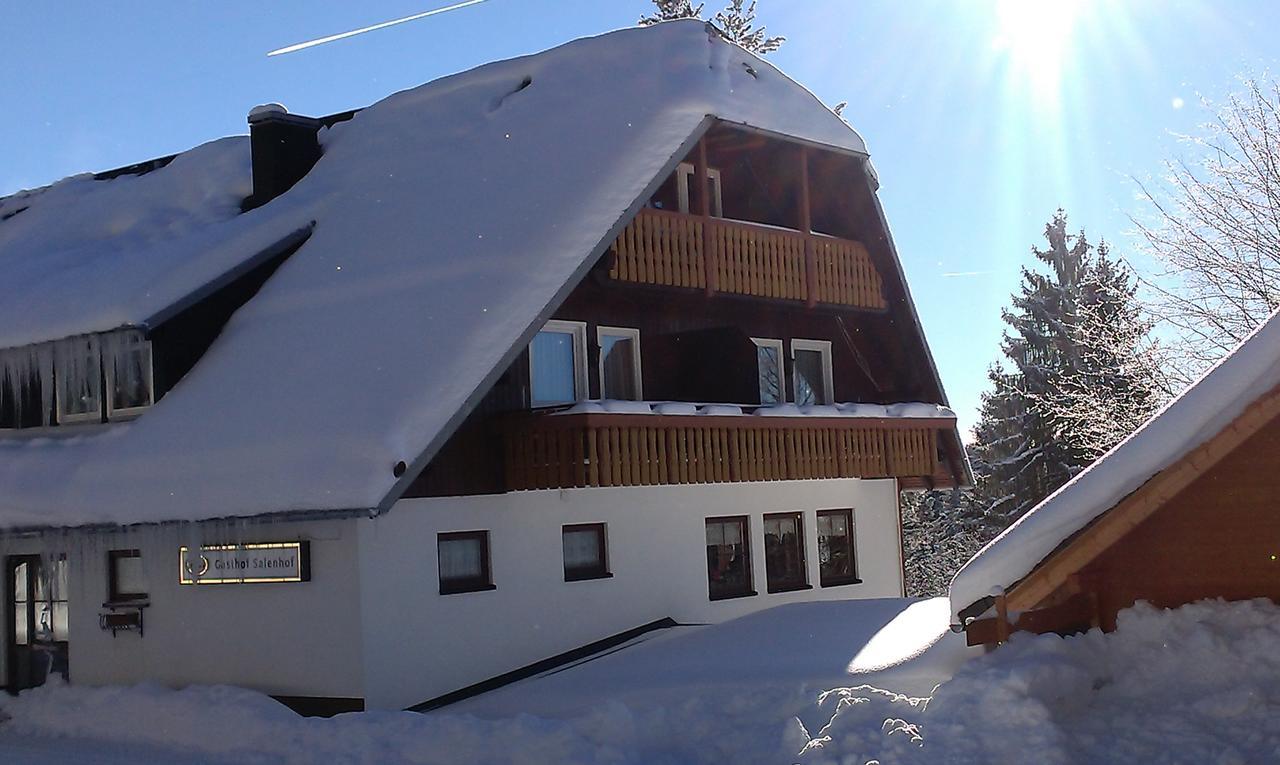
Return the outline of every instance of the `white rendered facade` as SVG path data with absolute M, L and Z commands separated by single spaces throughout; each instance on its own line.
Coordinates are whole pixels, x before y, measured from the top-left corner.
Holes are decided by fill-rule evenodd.
M 838 480 L 583 489 L 403 500 L 380 518 L 332 520 L 149 527 L 123 532 L 73 532 L 0 540 L 0 553 L 68 556 L 70 681 L 92 685 L 153 681 L 169 685 L 230 683 L 281 696 L 362 699 L 368 708 L 405 708 L 666 617 L 683 624 L 719 622 L 774 605 L 801 600 L 899 596 L 903 588 L 896 480 Z M 179 585 L 178 549 L 181 545 L 310 541 L 309 582 Z M 708 594 L 705 518 L 747 515 L 754 595 L 712 601 Z M 107 592 L 107 551 L 134 548 L 142 554 L 148 588 L 144 630 L 113 633 L 98 626 Z M 762 526 L 765 513 L 801 512 L 809 588 L 771 595 L 767 590 Z M 436 534 L 472 530 L 489 531 L 492 590 L 440 595 Z M 819 582 L 816 512 L 844 508 L 854 510 L 858 583 L 823 588 Z M 563 525 L 600 522 L 607 526 L 609 577 L 565 582 L 561 542 Z

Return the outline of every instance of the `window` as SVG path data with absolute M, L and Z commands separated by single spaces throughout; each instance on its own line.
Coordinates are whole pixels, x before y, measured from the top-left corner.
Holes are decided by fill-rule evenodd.
M 0 349 L 0 429 L 22 428 L 123 419 L 137 415 L 154 402 L 151 344 L 140 330 L 125 329 L 105 333 L 81 336 L 16 348 Z
M 96 422 L 101 420 L 102 408 L 102 376 L 100 346 L 97 336 L 84 336 L 55 344 L 55 357 L 54 370 L 57 405 L 58 423 Z
M 605 523 L 567 525 L 562 528 L 562 540 L 565 581 L 576 581 L 609 577 L 607 562 L 607 548 Z
M 34 567 L 35 578 L 33 591 L 34 609 L 34 635 L 30 636 L 33 642 L 40 643 L 68 642 L 68 572 L 66 556 L 60 555 L 52 560 L 45 558 L 42 565 L 36 564 L 27 567 L 29 572 Z
M 489 536 L 487 531 L 438 533 L 438 558 L 440 594 L 449 594 L 496 589 L 491 581 L 489 550 Z
M 694 164 L 689 163 L 680 163 L 677 170 L 677 188 L 679 211 L 683 213 L 691 213 L 692 196 L 690 191 L 693 187 L 693 179 L 696 175 Z M 708 168 L 707 173 L 711 215 L 715 217 L 723 217 L 720 170 L 713 168 Z M 696 210 L 695 214 L 701 214 L 701 210 Z
M 817 511 L 817 522 L 820 578 L 822 586 L 831 586 L 858 582 L 855 553 L 855 541 L 853 511 L 849 509 Z
M 134 549 L 128 550 L 113 550 L 108 553 L 109 602 L 114 603 L 147 599 L 148 588 L 142 564 L 141 551 Z
M 529 345 L 530 385 L 531 406 L 538 407 L 572 403 L 587 396 L 586 361 L 586 323 L 553 320 L 548 322 Z
M 764 538 L 768 592 L 781 592 L 808 587 L 804 550 L 805 546 L 801 513 L 785 513 L 781 514 L 769 514 L 764 516 Z
M 792 359 L 795 395 L 795 403 L 799 405 L 833 404 L 832 379 L 831 342 L 827 341 L 794 339 L 792 343 Z
M 106 379 L 106 399 L 108 419 L 113 420 L 135 416 L 153 403 L 154 395 L 153 390 L 151 345 L 140 333 L 128 332 L 108 337 L 103 355 Z
M 607 327 L 602 326 L 597 329 L 600 352 L 599 366 L 601 393 L 602 399 L 631 400 L 642 400 L 640 342 L 638 329 Z
M 757 348 L 757 356 L 759 399 L 761 405 L 780 403 L 785 400 L 783 365 L 783 345 L 781 339 L 751 338 Z
M 753 595 L 749 542 L 746 516 L 706 519 L 706 543 L 710 600 L 716 600 Z

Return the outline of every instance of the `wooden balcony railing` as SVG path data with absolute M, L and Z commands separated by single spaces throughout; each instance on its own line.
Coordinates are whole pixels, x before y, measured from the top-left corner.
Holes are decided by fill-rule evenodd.
M 753 296 L 879 309 L 886 307 L 881 279 L 863 245 L 854 241 L 755 224 L 646 208 L 626 227 L 612 246 L 616 261 L 609 275 L 618 280 L 657 285 L 696 288 Z
M 956 427 L 952 419 L 895 419 L 616 414 L 587 413 L 583 414 L 529 415 L 512 420 L 505 430 L 507 489 L 514 490 L 841 478 L 898 478 L 910 486 L 949 485 L 950 478 L 938 455 L 938 432 Z

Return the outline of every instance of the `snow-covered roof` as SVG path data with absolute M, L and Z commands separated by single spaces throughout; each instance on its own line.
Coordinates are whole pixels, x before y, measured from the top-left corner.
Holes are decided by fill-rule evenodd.
M 233 208 L 249 190 L 247 139 L 225 139 L 182 154 L 163 170 L 102 182 L 76 177 L 27 196 L 28 208 L 0 224 L 0 264 L 9 288 L 0 309 L 0 345 L 20 344 L 139 322 L 210 277 L 314 221 L 311 237 L 232 318 L 199 364 L 139 420 L 43 437 L 0 438 L 0 526 L 9 528 L 198 519 L 282 512 L 378 509 L 396 487 L 393 465 L 414 461 L 438 447 L 509 361 L 706 127 L 708 116 L 859 155 L 867 151 L 856 131 L 770 64 L 723 40 L 699 22 L 685 20 L 582 39 L 536 55 L 493 63 L 396 94 L 321 132 L 324 155 L 307 176 L 283 196 L 242 215 Z
M 252 191 L 249 140 L 242 136 L 216 140 L 183 153 L 164 166 L 141 175 L 123 174 L 110 180 L 96 180 L 90 173 L 71 177 L 47 187 L 0 199 L 0 269 L 6 290 L 0 305 L 0 348 L 15 347 L 124 326 L 146 326 L 149 320 L 288 235 L 298 224 L 261 215 L 239 215 L 241 200 Z
M 1224 429 L 1253 402 L 1280 384 L 1280 311 L 1229 354 L 1134 433 L 1013 524 L 966 563 L 951 582 L 950 599 L 955 614 L 1002 589 L 1010 589 L 1062 544 L 1143 484 Z

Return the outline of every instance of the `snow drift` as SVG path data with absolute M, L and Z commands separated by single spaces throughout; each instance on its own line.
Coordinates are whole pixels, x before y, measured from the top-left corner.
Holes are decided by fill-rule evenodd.
M 915 603 L 880 601 L 776 609 L 688 635 L 654 640 L 436 713 L 352 713 L 327 720 L 298 718 L 263 695 L 227 687 L 169 690 L 151 686 L 93 689 L 52 685 L 0 701 L 0 756 L 10 751 L 59 752 L 81 759 L 120 747 L 154 747 L 157 755 L 194 764 L 220 762 L 287 763 L 636 763 L 734 763 L 1006 765 L 1238 764 L 1280 761 L 1280 608 L 1268 601 L 1195 603 L 1170 612 L 1141 604 L 1120 614 L 1118 631 L 1065 638 L 1017 633 L 1009 644 L 960 666 L 923 656 L 898 668 L 900 678 L 932 671 L 941 686 L 929 696 L 896 694 L 892 673 L 853 675 L 828 671 L 868 638 L 842 636 L 835 623 L 857 611 L 874 622 L 892 618 L 885 636 L 923 645 L 946 620 L 945 600 Z M 779 663 L 777 653 L 808 645 L 815 658 L 787 653 Z

